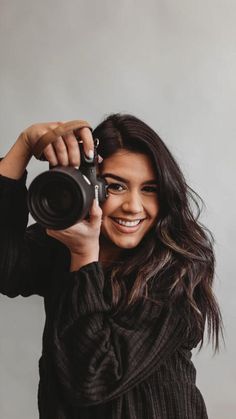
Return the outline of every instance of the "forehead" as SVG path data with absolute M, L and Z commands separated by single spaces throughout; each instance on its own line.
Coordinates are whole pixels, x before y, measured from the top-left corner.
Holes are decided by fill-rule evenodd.
M 142 182 L 146 180 L 156 179 L 156 172 L 152 161 L 148 155 L 142 153 L 138 153 L 127 150 L 119 150 L 111 156 L 105 159 L 104 160 L 101 166 L 101 174 L 110 173 L 115 174 L 126 179 L 134 179 L 138 181 Z

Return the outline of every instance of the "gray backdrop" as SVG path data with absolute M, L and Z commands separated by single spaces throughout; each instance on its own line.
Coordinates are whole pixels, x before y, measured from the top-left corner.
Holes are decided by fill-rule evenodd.
M 215 288 L 223 313 L 226 330 L 226 348 L 213 358 L 210 347 L 204 348 L 200 355 L 194 354 L 194 362 L 198 371 L 198 385 L 205 399 L 211 419 L 234 419 L 236 410 L 235 395 L 235 305 L 234 258 L 233 250 L 235 238 L 235 199 L 232 192 L 235 187 L 233 164 L 235 160 L 235 120 L 236 28 L 235 24 L 236 4 L 234 0 L 118 0 L 71 0 L 67 2 L 52 0 L 34 1 L 30 0 L 0 0 L 1 92 L 1 155 L 6 152 L 22 130 L 34 122 L 80 118 L 88 119 L 94 127 L 105 115 L 115 111 L 130 112 L 143 119 L 155 129 L 165 141 L 181 165 L 189 183 L 202 196 L 207 204 L 201 219 L 214 233 L 216 240 L 217 268 Z M 38 417 L 37 409 L 38 359 L 41 353 L 41 337 L 44 320 L 42 299 L 37 297 L 10 299 L 0 296 L 0 415 L 1 419 L 30 419 Z M 29 180 L 44 168 L 41 163 L 32 161 L 29 168 Z

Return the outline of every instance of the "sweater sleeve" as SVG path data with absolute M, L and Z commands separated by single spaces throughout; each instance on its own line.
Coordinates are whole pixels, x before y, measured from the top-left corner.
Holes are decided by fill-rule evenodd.
M 49 278 L 56 261 L 56 254 L 55 250 L 60 243 L 49 237 L 44 230 L 39 225 L 35 224 L 27 228 L 28 217 L 27 200 L 27 190 L 25 185 L 26 177 L 26 172 L 20 180 L 15 180 L 2 176 L 0 176 L 0 257 L 0 292 L 10 297 L 15 297 L 19 295 L 26 296 L 34 294 L 44 296 L 49 283 Z
M 102 269 L 98 261 L 82 267 L 79 271 L 70 273 L 65 282 L 65 290 L 56 296 L 53 309 L 54 313 L 52 356 L 56 373 L 63 392 L 67 397 L 70 403 L 74 405 L 93 405 L 112 400 L 144 380 L 181 346 L 185 337 L 185 326 L 180 316 L 174 310 L 163 305 L 158 305 L 149 300 L 145 300 L 119 314 L 113 315 L 109 305 L 104 298 L 104 277 Z

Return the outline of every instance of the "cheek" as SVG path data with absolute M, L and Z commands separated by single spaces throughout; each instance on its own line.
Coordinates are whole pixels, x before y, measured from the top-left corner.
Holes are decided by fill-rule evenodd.
M 156 198 L 152 200 L 150 202 L 150 199 L 146 207 L 149 214 L 151 218 L 157 218 L 159 211 L 159 203 L 157 199 Z
M 110 195 L 102 205 L 101 203 L 101 208 L 103 213 L 103 217 L 111 215 L 118 207 L 119 209 L 120 204 L 120 200 L 118 196 L 114 196 Z

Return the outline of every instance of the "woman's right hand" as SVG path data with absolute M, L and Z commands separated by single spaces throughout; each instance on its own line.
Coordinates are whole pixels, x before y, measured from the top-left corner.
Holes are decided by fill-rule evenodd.
M 75 132 L 71 130 L 65 130 L 65 134 L 63 136 L 59 136 L 52 144 L 47 145 L 43 151 L 44 158 L 53 166 L 59 165 L 66 166 L 80 166 L 80 152 L 77 137 L 83 142 L 84 151 L 87 157 L 93 158 L 94 146 L 93 138 L 90 129 L 86 127 L 76 130 Z M 35 124 L 23 131 L 19 138 L 23 141 L 32 155 L 34 147 L 40 138 L 49 131 L 56 129 L 56 128 L 65 124 L 64 122 L 49 122 L 47 123 Z
M 16 180 L 21 178 L 33 154 L 34 147 L 41 137 L 47 133 L 65 124 L 65 122 L 48 122 L 46 123 L 40 123 L 32 125 L 22 132 L 15 143 L 5 157 L 0 162 L 0 175 L 2 175 Z M 65 135 L 59 137 L 51 144 L 47 145 L 43 151 L 44 156 L 51 166 L 59 165 L 66 166 L 80 166 L 80 154 L 79 145 L 76 137 L 79 137 L 83 144 L 85 155 L 91 158 L 93 157 L 94 144 L 92 135 L 90 129 L 86 127 L 77 129 L 75 131 L 64 130 Z

